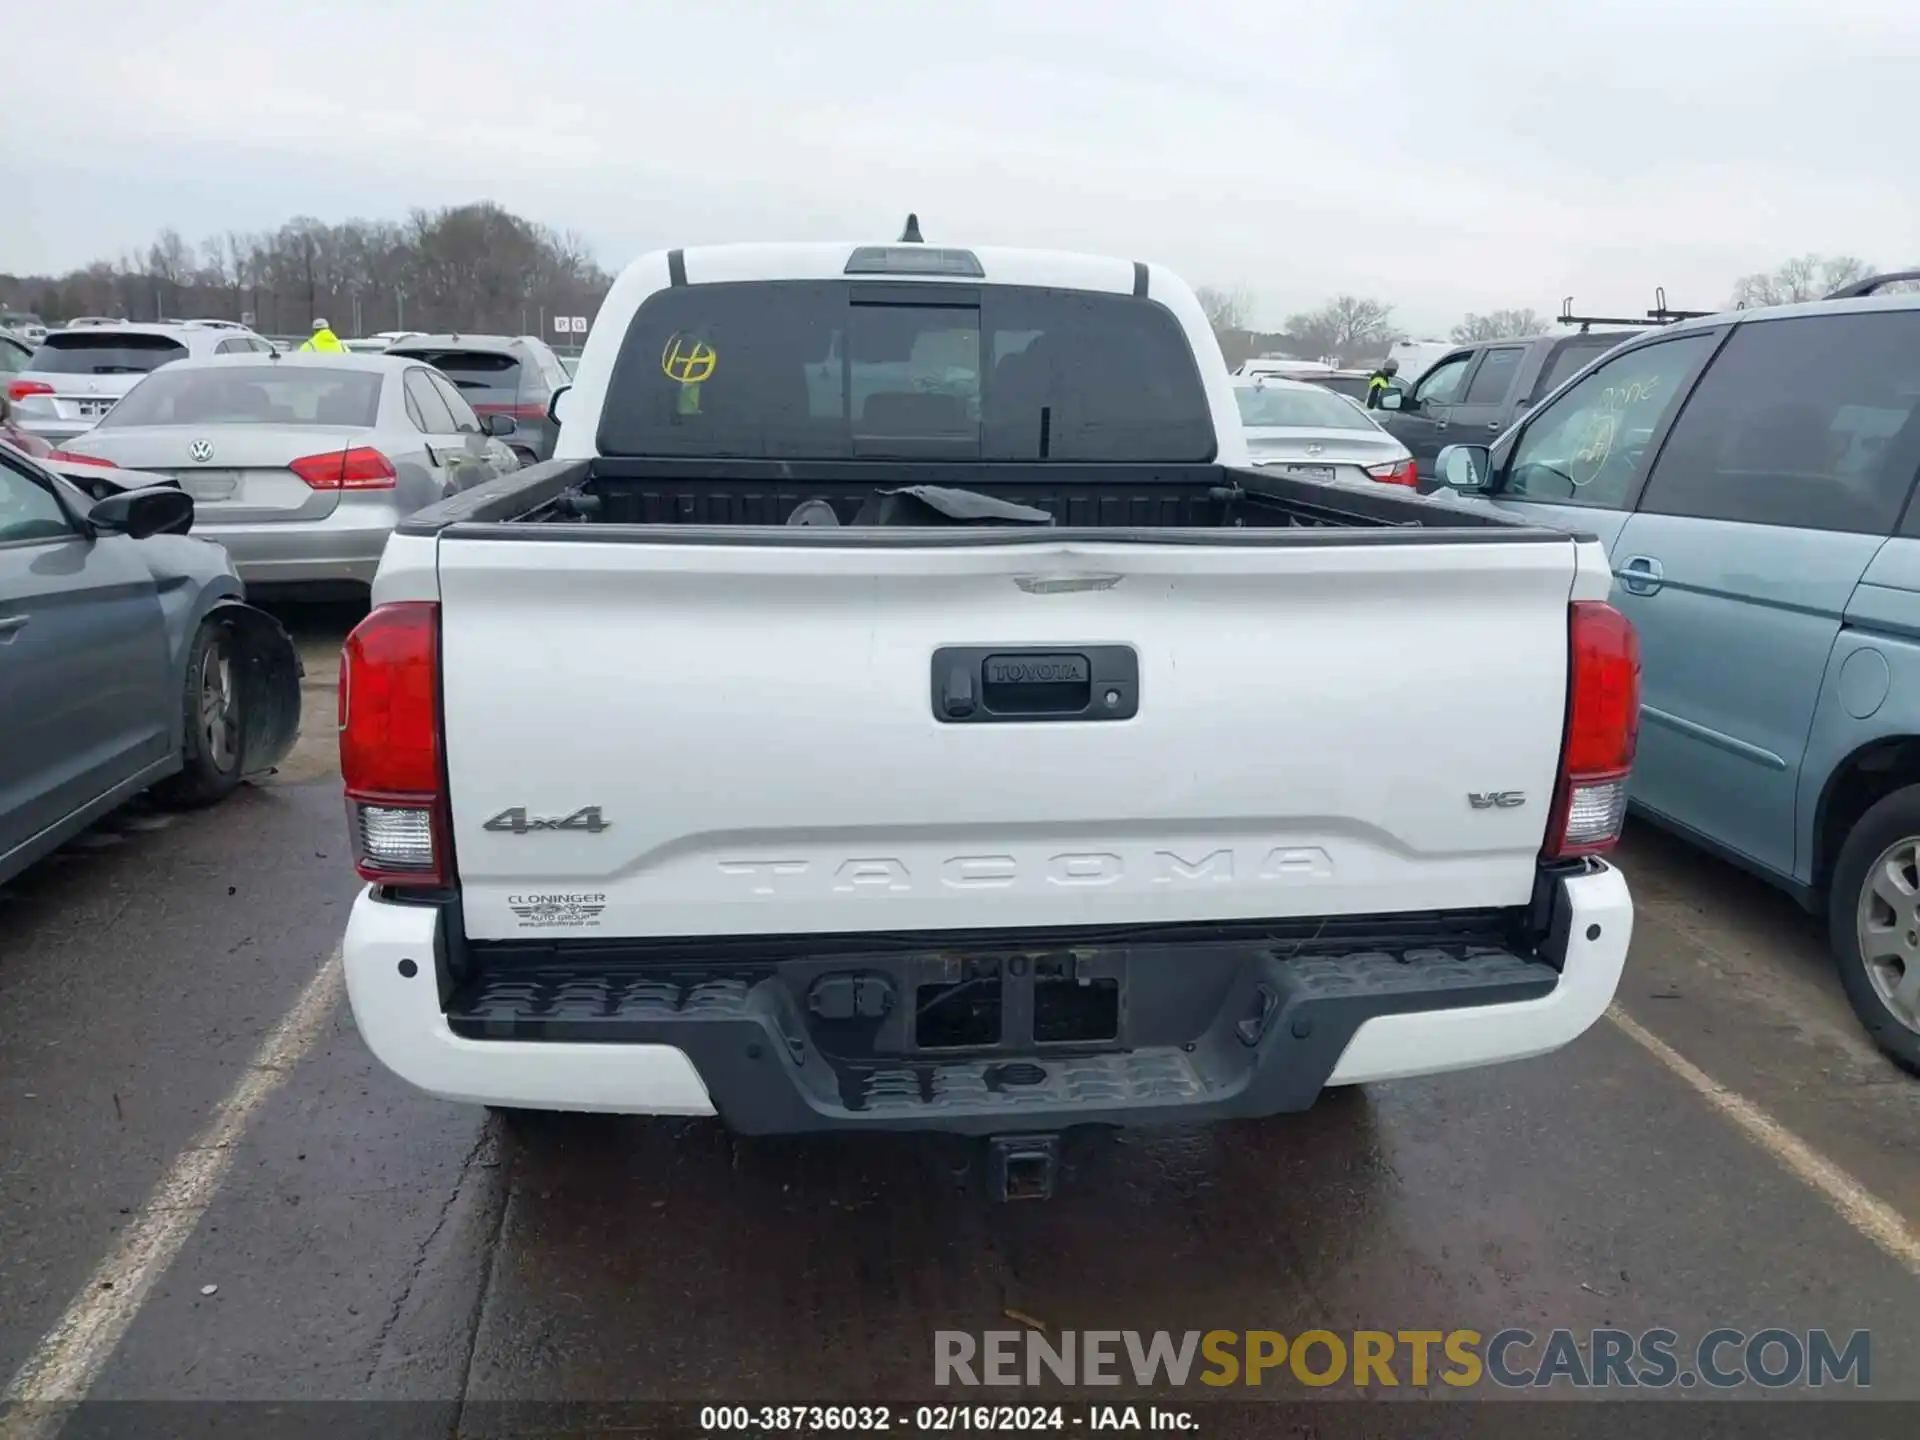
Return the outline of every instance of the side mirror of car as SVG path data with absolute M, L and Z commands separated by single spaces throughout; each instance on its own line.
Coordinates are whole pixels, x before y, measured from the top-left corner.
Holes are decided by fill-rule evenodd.
M 157 486 L 114 493 L 95 502 L 88 512 L 88 521 L 96 532 L 125 535 L 136 540 L 159 534 L 185 534 L 190 530 L 194 514 L 193 498 L 175 485 Z
M 564 423 L 563 398 L 571 393 L 572 386 L 563 386 L 554 390 L 550 399 L 548 410 L 548 418 L 557 425 Z
M 514 434 L 517 429 L 517 423 L 514 417 L 499 413 L 491 413 L 484 417 L 484 428 L 491 437 L 500 438 Z
M 1412 407 L 1407 403 L 1409 398 L 1404 392 L 1388 387 L 1380 396 L 1378 404 L 1379 409 L 1391 411 L 1399 411 Z
M 1451 489 L 1464 493 L 1483 493 L 1489 488 L 1491 471 L 1490 453 L 1488 447 L 1476 445 L 1449 445 L 1440 450 L 1435 462 L 1435 470 L 1442 482 Z

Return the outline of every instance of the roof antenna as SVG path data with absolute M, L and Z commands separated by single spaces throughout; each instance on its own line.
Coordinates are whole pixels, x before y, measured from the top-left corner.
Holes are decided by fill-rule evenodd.
M 924 243 L 918 220 L 917 213 L 910 213 L 907 218 L 905 227 L 900 237 L 900 243 Z

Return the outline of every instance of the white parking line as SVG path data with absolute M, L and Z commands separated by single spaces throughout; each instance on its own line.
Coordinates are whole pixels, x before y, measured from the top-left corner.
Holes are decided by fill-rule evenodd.
M 114 1251 L 102 1262 L 0 1396 L 0 1404 L 43 1407 L 74 1403 L 83 1398 L 137 1315 L 153 1283 L 167 1270 L 200 1222 L 230 1170 L 247 1125 L 314 1044 L 342 994 L 342 964 L 337 950 L 310 982 L 251 1059 L 243 1076 L 208 1122 L 168 1168 Z M 23 1409 L 0 1421 L 0 1440 L 24 1440 L 59 1422 L 45 1410 Z
M 1715 1080 L 1658 1037 L 1639 1024 L 1616 1004 L 1607 1013 L 1614 1024 L 1807 1185 L 1819 1192 L 1846 1223 L 1916 1275 L 1920 1275 L 1920 1237 L 1895 1208 L 1879 1198 L 1846 1171 L 1813 1148 L 1755 1104 Z

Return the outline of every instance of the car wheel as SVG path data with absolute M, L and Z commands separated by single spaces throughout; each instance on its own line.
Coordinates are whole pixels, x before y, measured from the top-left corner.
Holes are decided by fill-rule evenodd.
M 189 654 L 183 697 L 182 770 L 153 789 L 156 800 L 178 808 L 193 808 L 213 804 L 235 790 L 241 778 L 241 740 L 245 730 L 236 639 L 226 626 L 204 621 L 197 631 Z
M 1847 998 L 1876 1045 L 1902 1068 L 1920 1075 L 1920 784 L 1896 791 L 1871 807 L 1850 832 L 1836 863 L 1829 900 L 1830 938 Z

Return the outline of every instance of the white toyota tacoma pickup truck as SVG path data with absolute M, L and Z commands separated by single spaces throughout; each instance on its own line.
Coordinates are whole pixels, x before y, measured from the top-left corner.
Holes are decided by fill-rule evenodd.
M 370 1049 L 405 1080 L 439 1096 L 513 1109 L 717 1115 L 740 1132 L 930 1129 L 992 1137 L 996 1181 L 1008 1194 L 1046 1190 L 1056 1132 L 1072 1125 L 1188 1122 L 1302 1110 L 1325 1088 L 1478 1066 L 1554 1051 L 1594 1024 L 1616 991 L 1633 924 L 1627 884 L 1603 859 L 1622 824 L 1638 714 L 1638 656 L 1597 542 L 1392 490 L 1333 486 L 1248 468 L 1227 369 L 1194 295 L 1166 270 L 1124 260 L 1006 249 L 808 244 L 677 250 L 638 259 L 613 287 L 585 346 L 554 459 L 470 490 L 402 523 L 378 570 L 372 612 L 346 643 L 340 691 L 341 764 L 362 892 L 343 942 L 352 1009 Z

